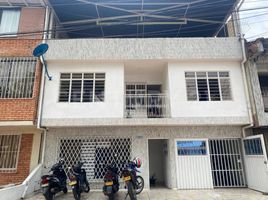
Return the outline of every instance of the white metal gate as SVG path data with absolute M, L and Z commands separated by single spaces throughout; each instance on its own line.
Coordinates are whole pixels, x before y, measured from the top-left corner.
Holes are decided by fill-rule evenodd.
M 103 178 L 105 171 L 106 165 L 112 163 L 114 160 L 117 164 L 120 171 L 124 166 L 124 163 L 128 162 L 131 158 L 131 148 L 132 141 L 130 137 L 121 137 L 99 136 L 80 136 L 82 137 L 76 136 L 78 137 L 64 137 L 58 139 L 58 154 L 57 152 L 58 159 L 62 157 L 65 161 L 65 168 L 70 167 L 78 162 L 78 161 L 85 162 L 84 167 L 86 170 L 88 179 L 92 182 L 101 182 Z
M 243 139 L 243 145 L 245 164 L 247 179 L 248 187 L 252 189 L 267 193 L 268 191 L 268 174 L 267 155 L 263 135 L 257 135 L 253 136 L 247 137 Z
M 245 178 L 243 167 L 241 148 L 241 139 L 217 139 L 213 140 L 209 140 L 210 156 L 213 181 L 214 187 L 246 187 Z
M 193 139 L 189 140 L 180 140 L 176 141 L 177 149 L 177 185 L 178 189 L 198 189 L 213 188 L 211 169 L 209 152 L 208 143 L 207 139 Z

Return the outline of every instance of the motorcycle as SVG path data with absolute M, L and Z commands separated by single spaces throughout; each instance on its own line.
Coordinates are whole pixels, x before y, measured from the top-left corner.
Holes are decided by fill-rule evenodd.
M 80 200 L 81 196 L 81 193 L 84 192 L 88 193 L 90 190 L 89 182 L 88 181 L 86 175 L 86 171 L 82 167 L 84 163 L 80 162 L 79 163 L 75 165 L 71 168 L 72 170 L 72 175 L 71 173 L 69 180 L 70 178 L 69 186 L 71 186 L 75 200 Z
M 53 172 L 51 174 L 42 176 L 41 179 L 41 184 L 42 192 L 46 200 L 53 200 L 55 196 L 55 194 L 61 191 L 66 194 L 68 192 L 67 185 L 67 175 L 63 167 L 64 162 L 65 161 L 61 160 L 60 161 L 52 166 L 49 172 Z
M 107 166 L 106 168 L 106 172 L 104 176 L 104 182 L 103 191 L 104 195 L 108 196 L 109 198 L 109 200 L 113 200 L 114 199 L 114 195 L 119 189 L 119 182 L 118 167 L 117 169 L 116 165 L 114 161 L 112 164 Z
M 136 169 L 141 166 L 141 162 L 140 159 L 136 158 L 135 157 L 134 161 L 130 161 L 126 166 L 124 170 L 122 171 L 121 176 L 124 182 L 125 182 L 125 186 L 127 190 L 127 195 L 129 195 L 131 200 L 137 200 L 137 195 L 141 193 L 144 187 L 144 180 L 141 176 L 137 175 L 137 172 L 141 172 Z

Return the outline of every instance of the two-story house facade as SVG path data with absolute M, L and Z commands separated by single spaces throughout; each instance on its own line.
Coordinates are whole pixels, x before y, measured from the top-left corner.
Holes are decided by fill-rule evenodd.
M 40 1 L 27 1 L 14 1 L 10 2 L 4 1 L 0 1 L 0 174 L 1 176 L 0 185 L 15 184 L 22 183 L 32 170 L 38 165 L 41 141 L 41 136 L 42 130 L 37 128 L 37 119 L 39 96 L 39 89 L 41 77 L 41 65 L 37 58 L 33 58 L 32 51 L 37 45 L 42 42 L 44 32 L 46 11 L 44 4 Z M 37 32 L 40 34 L 32 34 Z
M 140 157 L 142 161 L 141 173 L 144 178 L 146 188 L 150 187 L 150 177 L 155 176 L 159 183 L 169 188 L 192 189 L 223 187 L 246 187 L 245 172 L 240 140 L 243 136 L 242 126 L 250 124 L 247 95 L 244 84 L 243 70 L 241 66 L 242 58 L 242 49 L 240 40 L 236 38 L 166 38 L 149 39 L 76 39 L 48 41 L 49 49 L 45 57 L 52 80 L 45 83 L 42 110 L 41 125 L 47 128 L 45 164 L 50 166 L 60 158 L 65 158 L 67 167 L 78 160 L 87 161 L 86 167 L 91 181 L 97 183 L 101 182 L 105 168 L 103 162 L 107 164 L 115 159 L 118 163 L 125 162 L 134 157 Z

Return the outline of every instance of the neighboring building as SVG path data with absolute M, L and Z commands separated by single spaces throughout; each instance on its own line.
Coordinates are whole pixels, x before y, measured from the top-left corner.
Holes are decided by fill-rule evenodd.
M 251 100 L 254 123 L 249 131 L 253 134 L 252 138 L 255 142 L 256 146 L 260 146 L 259 148 L 255 148 L 253 151 L 249 151 L 245 158 L 250 166 L 250 170 L 248 173 L 248 179 L 255 185 L 251 188 L 267 192 L 268 182 L 268 177 L 267 172 L 268 166 L 267 162 L 268 136 L 268 76 L 268 39 L 260 38 L 251 42 L 247 42 L 247 55 L 248 59 L 246 63 L 246 68 L 248 80 L 249 89 L 251 96 Z
M 45 6 L 38 1 L 12 1 L 12 3 L 0 0 L 0 92 L 0 185 L 13 184 L 21 183 L 37 165 L 39 162 L 39 151 L 41 143 L 41 130 L 37 128 L 37 112 L 39 97 L 39 91 L 41 75 L 41 65 L 37 59 L 32 56 L 33 49 L 42 41 L 45 22 Z M 38 32 L 40 34 L 29 34 L 29 32 Z M 20 34 L 28 32 L 26 35 Z

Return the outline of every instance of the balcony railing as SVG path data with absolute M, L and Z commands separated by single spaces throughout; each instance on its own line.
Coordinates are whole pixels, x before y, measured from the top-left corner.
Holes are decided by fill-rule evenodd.
M 131 94 L 127 94 L 125 100 L 125 117 L 128 118 L 164 118 L 169 117 L 169 102 L 167 96 L 164 94 L 137 94 L 133 95 Z
M 268 112 L 268 87 L 262 87 L 261 90 L 263 99 L 264 107 L 265 112 Z

